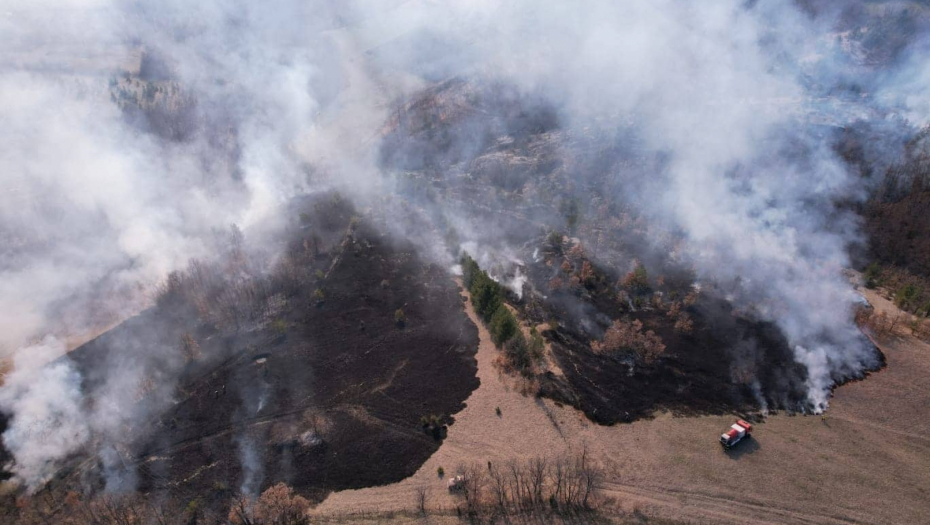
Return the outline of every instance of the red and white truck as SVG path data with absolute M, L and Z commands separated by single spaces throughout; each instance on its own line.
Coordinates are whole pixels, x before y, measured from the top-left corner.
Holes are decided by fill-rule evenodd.
M 720 437 L 720 443 L 725 449 L 729 449 L 751 434 L 752 430 L 752 425 L 741 419 L 735 423 L 725 432 Z

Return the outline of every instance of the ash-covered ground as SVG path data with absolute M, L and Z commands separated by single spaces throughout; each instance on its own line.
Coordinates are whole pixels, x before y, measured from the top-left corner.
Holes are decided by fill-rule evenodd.
M 510 291 L 509 298 L 529 324 L 542 326 L 563 375 L 540 370 L 541 395 L 581 408 L 592 420 L 606 424 L 632 420 L 664 410 L 685 414 L 780 410 L 809 411 L 807 369 L 796 362 L 791 348 L 778 327 L 749 308 L 739 309 L 713 280 L 700 280 L 688 260 L 679 253 L 682 240 L 677 233 L 656 228 L 642 211 L 644 191 L 635 185 L 650 172 L 662 172 L 663 156 L 637 150 L 635 125 L 616 137 L 591 136 L 561 127 L 554 110 L 537 100 L 518 97 L 514 91 L 498 84 L 454 79 L 426 89 L 393 113 L 381 160 L 393 171 L 399 194 L 422 206 L 446 231 L 444 236 L 454 242 L 480 231 L 483 244 L 462 244 L 473 251 L 487 271 Z M 642 332 L 653 331 L 666 347 L 661 358 L 651 363 L 637 363 L 628 355 L 602 355 L 591 349 L 616 319 L 642 322 Z M 641 283 L 624 282 L 638 267 L 645 273 Z M 876 369 L 883 360 L 879 351 L 870 344 Z
M 251 277 L 234 281 L 249 289 L 228 306 L 250 308 L 261 302 L 258 313 L 214 318 L 212 308 L 228 299 L 195 290 L 202 275 L 192 269 L 183 274 L 183 287 L 164 291 L 159 304 L 63 357 L 80 371 L 89 404 L 106 402 L 114 387 L 111 377 L 126 358 L 145 359 L 145 352 L 193 345 L 195 354 L 183 360 L 167 407 L 158 403 L 159 388 L 154 385 L 117 393 L 135 397 L 138 405 L 152 404 L 147 417 L 124 421 L 124 431 L 106 451 L 110 462 L 96 460 L 94 450 L 75 455 L 52 481 L 51 489 L 119 490 L 120 484 L 174 502 L 196 501 L 221 513 L 240 491 L 258 491 L 282 481 L 317 501 L 330 491 L 391 483 L 409 476 L 440 446 L 446 428 L 478 382 L 475 373 L 476 328 L 465 316 L 457 288 L 445 269 L 424 261 L 411 243 L 385 236 L 369 220 L 353 215 L 352 205 L 337 195 L 326 194 L 294 203 L 294 223 L 286 244 L 289 256 L 272 281 L 255 287 Z M 153 362 L 147 367 L 153 378 L 172 369 L 171 364 Z M 195 304 L 204 298 L 213 305 Z
M 532 2 L 451 3 L 279 1 L 265 13 L 244 3 L 209 0 L 191 10 L 183 1 L 154 6 L 101 0 L 93 9 L 12 8 L 0 21 L 12 38 L 1 59 L 4 132 L 0 226 L 0 300 L 5 308 L 0 349 L 16 355 L 0 390 L 6 516 L 52 519 L 70 505 L 128 493 L 198 518 L 204 508 L 224 520 L 234 496 L 253 498 L 281 481 L 315 502 L 331 491 L 390 483 L 413 474 L 434 452 L 478 382 L 474 357 L 478 331 L 465 314 L 454 278 L 472 279 L 471 260 L 488 280 L 470 296 L 503 301 L 487 312 L 475 305 L 500 353 L 497 367 L 525 393 L 575 407 L 598 425 L 622 424 L 668 412 L 680 416 L 735 413 L 751 419 L 778 411 L 820 413 L 827 409 L 834 386 L 882 368 L 886 360 L 858 327 L 863 305 L 844 271 L 864 268 L 866 287 L 885 287 L 916 328 L 930 313 L 926 68 L 930 12 L 919 2 L 723 2 L 708 8 L 685 8 L 675 0 L 599 4 L 584 10 Z

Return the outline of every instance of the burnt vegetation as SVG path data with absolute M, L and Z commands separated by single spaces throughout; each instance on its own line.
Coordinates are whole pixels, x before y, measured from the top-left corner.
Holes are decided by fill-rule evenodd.
M 805 410 L 806 376 L 777 327 L 757 319 L 751 311 L 736 311 L 712 282 L 696 286 L 692 271 L 676 259 L 677 241 L 673 235 L 656 238 L 647 221 L 625 197 L 645 173 L 662 172 L 663 157 L 637 153 L 635 132 L 621 130 L 617 136 L 593 138 L 561 127 L 535 99 L 457 79 L 435 86 L 403 104 L 389 123 L 382 161 L 398 182 L 400 196 L 426 211 L 454 246 L 459 240 L 455 217 L 470 217 L 470 228 L 491 233 L 481 241 L 503 250 L 517 245 L 519 263 L 492 260 L 482 269 L 468 253 L 460 260 L 476 313 L 487 325 L 494 343 L 501 349 L 502 366 L 532 383 L 531 392 L 580 408 L 593 420 L 603 424 L 631 421 L 663 409 L 682 414 L 753 410 L 759 407 Z M 454 147 L 460 125 L 481 139 L 468 142 L 469 148 Z
M 303 197 L 292 203 L 287 233 L 265 252 L 252 251 L 238 227 L 216 233 L 213 259 L 196 261 L 167 277 L 152 308 L 71 353 L 91 401 L 107 391 L 107 372 L 128 358 L 144 360 L 153 376 L 137 378 L 124 393 L 136 400 L 139 416 L 121 422 L 125 430 L 105 465 L 89 450 L 71 459 L 45 492 L 4 507 L 5 517 L 24 523 L 138 524 L 144 515 L 162 524 L 225 521 L 246 524 L 306 523 L 305 509 L 331 491 L 391 483 L 413 474 L 440 445 L 468 395 L 478 386 L 474 353 L 478 340 L 446 269 L 419 256 L 414 244 L 388 231 L 438 236 L 459 260 L 474 309 L 500 351 L 500 367 L 532 386 L 526 392 L 576 407 L 600 425 L 630 422 L 666 410 L 678 415 L 806 409 L 806 376 L 779 329 L 747 309 L 737 310 L 715 282 L 700 282 L 680 256 L 675 232 L 655 232 L 642 213 L 638 183 L 664 171 L 664 155 L 639 152 L 635 130 L 621 129 L 616 136 L 595 138 L 561 127 L 555 107 L 499 83 L 450 79 L 399 103 L 385 126 L 380 161 L 397 193 L 378 204 L 405 211 L 378 222 L 335 192 Z M 930 167 L 927 129 L 906 141 L 903 158 L 884 164 L 871 156 L 864 136 L 852 128 L 841 133 L 836 151 L 874 183 L 872 197 L 858 208 L 871 242 L 860 258 L 867 286 L 884 288 L 899 307 L 921 318 L 930 316 Z M 466 518 L 491 520 L 522 513 L 590 516 L 599 503 L 603 471 L 584 456 L 492 465 L 463 465 L 457 512 Z M 182 141 L 203 128 L 194 103 L 168 78 L 152 70 L 145 79 L 119 78 L 110 83 L 111 94 L 126 114 L 166 139 Z M 471 254 L 458 252 L 468 229 L 491 232 L 483 241 L 501 252 L 513 248 L 520 263 L 494 261 L 482 268 Z M 863 312 L 859 324 L 876 333 L 893 334 L 903 321 Z M 111 478 L 135 485 L 145 497 L 101 495 Z M 218 145 L 233 159 L 237 153 L 236 135 L 230 128 Z M 417 493 L 416 510 L 428 514 L 426 493 Z
M 248 498 L 287 483 L 290 501 L 317 501 L 330 491 L 390 483 L 411 475 L 439 446 L 452 417 L 432 415 L 424 429 L 422 415 L 456 413 L 477 383 L 474 355 L 478 332 L 466 317 L 455 286 L 445 270 L 420 260 L 412 245 L 380 233 L 337 194 L 322 194 L 294 203 L 294 222 L 283 242 L 283 255 L 272 262 L 249 251 L 238 229 L 222 234 L 222 256 L 213 261 L 193 261 L 185 271 L 170 274 L 159 293 L 154 307 L 67 355 L 81 370 L 88 399 L 109 394 L 105 370 L 130 357 L 150 360 L 150 377 L 140 378 L 126 395 L 137 396 L 138 419 L 126 420 L 126 433 L 118 439 L 113 465 L 90 461 L 82 454 L 70 461 L 48 487 L 51 501 L 34 503 L 54 517 L 68 508 L 58 497 L 71 489 L 92 509 L 110 505 L 114 513 L 147 514 L 141 505 L 156 501 L 173 512 L 190 504 L 188 516 L 220 516 L 236 523 L 303 523 L 266 518 L 261 501 Z M 94 499 L 108 485 L 129 477 L 146 500 Z M 4 506 L 7 517 L 26 521 L 26 507 Z M 117 517 L 85 523 L 137 523 L 131 519 Z M 178 375 L 176 384 L 162 378 Z

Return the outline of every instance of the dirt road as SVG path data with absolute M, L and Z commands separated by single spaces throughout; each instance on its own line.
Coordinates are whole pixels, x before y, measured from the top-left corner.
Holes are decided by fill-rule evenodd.
M 669 416 L 612 427 L 595 426 L 575 410 L 517 393 L 510 377 L 500 377 L 491 362 L 498 353 L 468 303 L 467 313 L 479 327 L 478 371 L 481 384 L 456 418 L 442 447 L 413 476 L 397 484 L 333 494 L 317 508 L 316 513 L 374 512 L 412 508 L 417 487 L 429 487 L 429 506 L 448 509 L 454 504 L 436 470 L 441 465 L 448 474 L 461 462 L 498 462 L 520 457 L 549 456 L 587 446 L 609 469 L 606 491 L 624 512 L 640 511 L 646 515 L 695 523 L 790 523 L 794 524 L 927 523 L 930 507 L 930 346 L 909 336 L 881 343 L 888 367 L 866 379 L 837 389 L 826 418 L 815 416 L 772 415 L 756 427 L 755 438 L 726 454 L 715 439 L 732 421 L 732 417 L 673 418 Z M 881 308 L 889 307 L 875 293 L 863 291 L 871 302 Z

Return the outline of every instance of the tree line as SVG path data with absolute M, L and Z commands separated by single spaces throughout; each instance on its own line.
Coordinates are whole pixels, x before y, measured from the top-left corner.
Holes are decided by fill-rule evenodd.
M 469 254 L 465 253 L 460 260 L 463 271 L 463 283 L 470 293 L 475 312 L 487 326 L 493 342 L 504 354 L 509 365 L 524 375 L 531 375 L 535 365 L 542 357 L 544 342 L 541 336 L 533 329 L 530 333 L 529 342 L 524 335 L 517 320 L 505 302 L 506 292 L 504 288 L 487 274 Z

